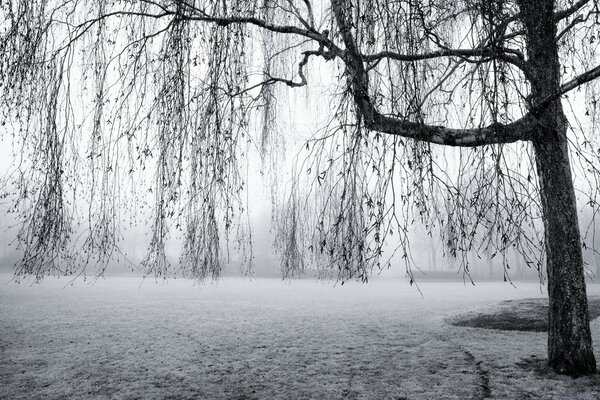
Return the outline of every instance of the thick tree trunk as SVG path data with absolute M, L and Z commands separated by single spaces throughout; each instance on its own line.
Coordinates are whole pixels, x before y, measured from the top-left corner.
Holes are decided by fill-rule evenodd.
M 567 121 L 562 108 L 561 102 L 558 98 L 539 117 L 542 126 L 533 141 L 540 187 L 544 221 L 548 279 L 549 311 L 548 362 L 556 372 L 575 376 L 590 374 L 597 370 L 592 347 L 583 263 L 575 195 L 569 160 L 567 136 Z M 533 104 L 556 91 L 560 86 L 560 64 L 558 54 L 556 22 L 554 18 L 555 0 L 518 0 L 521 16 L 526 32 L 528 63 L 532 69 L 529 78 L 531 86 L 530 98 Z
M 535 143 L 536 159 L 544 218 L 546 245 L 549 303 L 549 313 L 548 360 L 551 367 L 558 372 L 575 376 L 590 374 L 596 372 L 596 364 L 592 347 L 583 263 L 577 215 L 576 202 L 569 161 L 566 137 L 563 132 L 555 132 L 550 135 L 548 131 L 544 140 Z

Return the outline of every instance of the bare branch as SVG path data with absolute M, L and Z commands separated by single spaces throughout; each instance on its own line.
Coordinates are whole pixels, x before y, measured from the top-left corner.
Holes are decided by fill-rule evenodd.
M 533 138 L 538 122 L 534 117 L 527 115 L 518 120 L 508 124 L 495 123 L 483 128 L 460 129 L 416 123 L 386 116 L 376 113 L 370 121 L 365 120 L 365 124 L 369 129 L 384 133 L 400 136 L 426 142 L 449 146 L 466 147 L 473 147 L 485 145 L 515 142 L 521 140 L 529 140 Z
M 364 67 L 363 58 L 359 53 L 353 35 L 344 15 L 343 7 L 340 0 L 332 0 L 332 7 L 345 45 L 347 49 L 344 60 L 348 69 L 348 78 L 352 86 L 354 100 L 365 125 L 368 129 L 390 134 L 432 143 L 454 146 L 469 147 L 501 143 L 509 143 L 521 140 L 527 140 L 532 139 L 536 124 L 534 117 L 526 116 L 510 124 L 505 124 L 496 123 L 484 128 L 462 129 L 456 129 L 411 122 L 398 118 L 391 117 L 380 114 L 372 103 L 368 94 L 368 74 Z
M 557 36 L 556 41 L 559 42 L 563 36 L 569 32 L 574 26 L 585 21 L 585 18 L 581 15 L 579 15 L 570 22 Z
M 579 75 L 574 78 L 566 83 L 560 86 L 559 90 L 541 99 L 538 103 L 533 105 L 532 113 L 538 114 L 547 106 L 553 101 L 563 95 L 579 87 L 584 84 L 593 80 L 600 77 L 600 64 L 598 66 Z
M 255 17 L 223 17 L 201 16 L 184 16 L 183 19 L 193 21 L 211 22 L 221 26 L 226 26 L 234 24 L 247 24 L 256 26 L 274 32 L 288 34 L 294 34 L 310 38 L 331 48 L 336 48 L 332 41 L 320 33 L 315 30 L 310 30 L 291 25 L 281 25 L 273 24 Z
M 312 7 L 310 0 L 303 0 L 307 8 L 308 13 L 309 17 L 309 21 L 312 27 L 316 26 L 315 25 L 315 22 L 314 15 Z
M 461 58 L 476 57 L 486 58 L 488 60 L 498 59 L 514 65 L 524 72 L 526 75 L 530 75 L 530 69 L 522 54 L 515 50 L 506 48 L 502 48 L 498 49 L 486 47 L 487 48 L 463 49 L 443 49 L 427 53 L 415 54 L 402 54 L 391 51 L 384 51 L 369 55 L 361 55 L 363 60 L 369 62 L 375 62 L 385 58 L 406 62 L 420 61 L 444 57 L 459 57 Z M 513 53 L 513 55 L 506 54 Z
M 590 1 L 588 0 L 579 0 L 579 1 L 575 3 L 570 7 L 564 10 L 556 12 L 554 15 L 554 21 L 557 22 L 563 19 L 567 18 L 575 13 L 583 7 Z

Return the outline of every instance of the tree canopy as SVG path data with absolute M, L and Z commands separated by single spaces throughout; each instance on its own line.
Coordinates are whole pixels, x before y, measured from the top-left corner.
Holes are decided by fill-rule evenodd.
M 73 273 L 92 260 L 102 265 L 117 251 L 124 211 L 146 206 L 152 210 L 152 236 L 144 265 L 147 273 L 166 274 L 169 266 L 164 247 L 169 231 L 180 230 L 184 238 L 179 267 L 186 274 L 200 278 L 220 275 L 226 242 L 231 237 L 247 245 L 244 165 L 253 147 L 259 147 L 274 190 L 274 222 L 285 275 L 301 271 L 308 262 L 339 272 L 339 278 L 366 278 L 374 267 L 385 267 L 392 252 L 401 257 L 410 276 L 412 266 L 408 236 L 411 224 L 421 223 L 442 239 L 452 257 L 471 251 L 503 254 L 515 248 L 531 266 L 541 266 L 544 244 L 540 234 L 540 201 L 531 145 L 541 113 L 558 97 L 568 106 L 584 108 L 589 121 L 570 121 L 570 151 L 577 155 L 582 189 L 580 201 L 597 210 L 598 152 L 594 134 L 598 125 L 598 5 L 597 1 L 560 1 L 552 8 L 562 69 L 560 89 L 539 98 L 531 97 L 531 78 L 539 73 L 528 57 L 523 12 L 516 1 L 351 1 L 142 1 L 3 1 L 0 10 L 0 71 L 3 135 L 12 135 L 18 162 L 9 177 L 17 199 L 14 208 L 23 222 L 18 242 L 25 255 L 17 274 Z M 290 183 L 278 171 L 287 136 L 293 135 L 278 118 L 286 104 L 286 90 L 305 90 L 325 70 L 331 98 L 322 103 L 330 109 L 330 122 L 308 142 Z M 448 151 L 435 144 L 464 147 L 447 160 Z M 120 188 L 132 181 L 134 190 Z

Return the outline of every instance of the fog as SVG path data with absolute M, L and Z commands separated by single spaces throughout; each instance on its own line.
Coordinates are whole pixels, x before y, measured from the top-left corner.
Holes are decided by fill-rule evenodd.
M 286 100 L 285 114 L 279 116 L 277 129 L 289 132 L 281 149 L 284 153 L 277 171 L 270 171 L 258 151 L 258 139 L 254 137 L 249 145 L 245 168 L 247 219 L 250 229 L 252 267 L 250 271 L 244 269 L 242 259 L 245 255 L 239 251 L 234 233 L 223 244 L 224 276 L 281 277 L 279 255 L 275 252 L 272 218 L 273 193 L 271 189 L 274 179 L 278 179 L 281 186 L 279 195 L 285 195 L 289 189 L 289 183 L 294 175 L 303 174 L 298 169 L 307 156 L 304 147 L 307 141 L 317 135 L 328 122 L 332 111 L 331 94 L 323 94 L 323 89 L 330 85 L 335 73 L 329 64 L 316 63 L 310 86 L 306 88 L 289 91 Z M 417 222 L 410 225 L 410 255 L 417 280 L 443 280 L 482 281 L 543 280 L 546 272 L 527 265 L 516 251 L 508 250 L 504 256 L 480 250 L 478 255 L 475 251 L 454 258 L 448 254 L 448 250 L 435 231 L 431 235 Z M 0 271 L 10 272 L 22 255 L 16 250 L 19 225 L 14 213 L 9 211 L 14 199 L 11 195 L 10 174 L 16 172 L 16 164 L 22 161 L 10 135 L 0 135 L 0 181 L 7 194 L 0 199 Z M 104 275 L 126 275 L 143 276 L 138 266 L 145 256 L 150 241 L 151 215 L 122 209 L 122 236 L 118 243 L 122 254 L 115 255 L 104 271 Z M 600 255 L 594 248 L 600 248 L 600 226 L 596 226 L 591 210 L 586 204 L 579 204 L 581 232 L 587 232 L 588 238 L 583 250 L 588 280 L 599 281 Z M 589 128 L 589 122 L 583 116 L 585 108 L 581 96 L 565 100 L 568 117 L 578 122 L 581 132 Z M 457 175 L 463 173 L 457 169 L 461 149 L 434 146 L 438 159 L 445 164 L 451 174 Z M 392 257 L 391 268 L 373 271 L 373 276 L 392 277 L 407 277 L 404 262 L 398 257 Z M 181 249 L 181 232 L 174 231 L 167 242 L 167 256 L 171 264 L 176 267 Z M 586 172 L 574 163 L 573 169 L 576 185 L 584 184 Z M 85 275 L 96 276 L 99 265 L 88 265 Z M 305 278 L 316 278 L 316 272 L 309 267 Z M 392 237 L 387 246 L 392 249 L 395 245 Z M 132 187 L 121 187 L 122 192 L 130 192 Z M 461 264 L 468 264 L 468 272 L 461 268 Z M 174 277 L 178 273 L 174 267 Z

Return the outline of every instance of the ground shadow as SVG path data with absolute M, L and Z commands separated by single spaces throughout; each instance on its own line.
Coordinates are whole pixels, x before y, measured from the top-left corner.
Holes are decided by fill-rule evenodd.
M 534 299 L 508 300 L 500 303 L 492 310 L 485 312 L 471 312 L 453 317 L 446 322 L 456 326 L 512 331 L 523 331 L 546 332 L 548 329 L 548 323 L 547 319 L 548 307 L 547 299 L 541 298 Z M 588 298 L 590 317 L 591 320 L 600 317 L 600 296 L 594 296 Z

